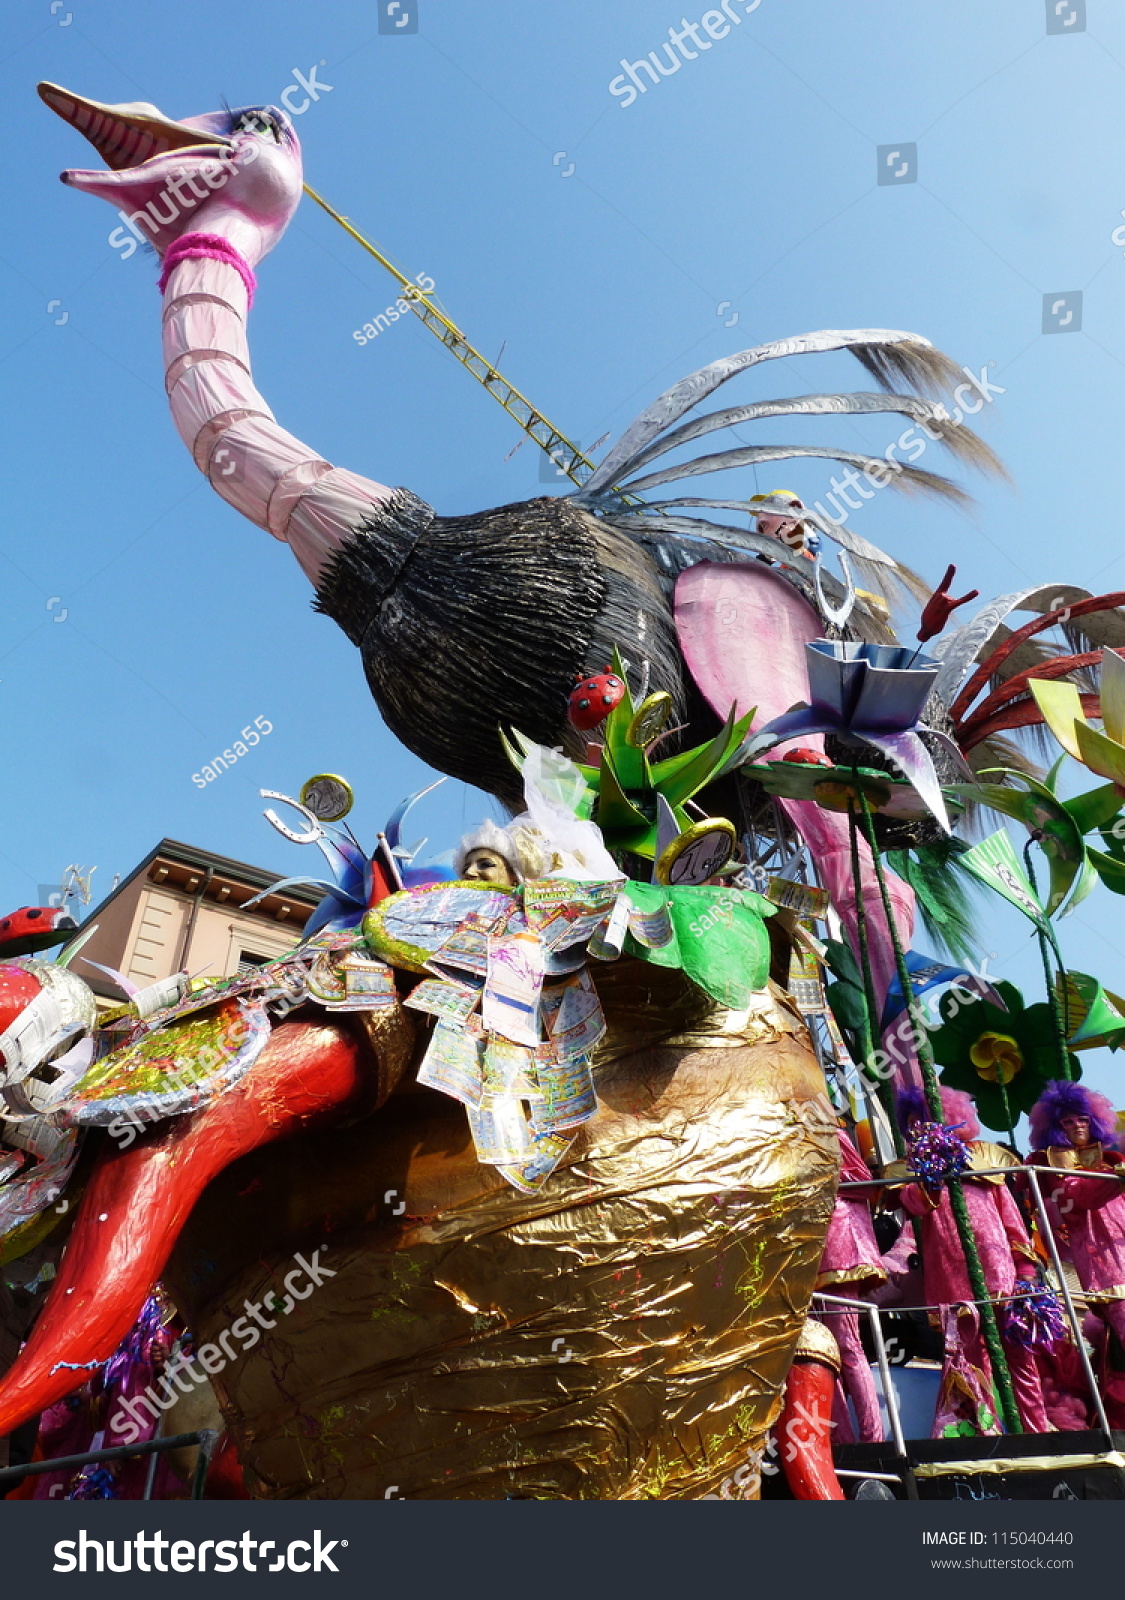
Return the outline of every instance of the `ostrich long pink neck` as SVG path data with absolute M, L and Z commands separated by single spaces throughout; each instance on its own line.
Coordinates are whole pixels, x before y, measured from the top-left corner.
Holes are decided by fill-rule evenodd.
M 332 464 L 279 426 L 269 406 L 253 384 L 246 333 L 247 287 L 240 273 L 226 261 L 198 257 L 173 265 L 164 290 L 163 344 L 167 387 L 175 426 L 197 465 L 223 499 L 257 525 L 288 544 L 314 586 L 326 562 L 371 509 L 388 501 L 393 490 Z

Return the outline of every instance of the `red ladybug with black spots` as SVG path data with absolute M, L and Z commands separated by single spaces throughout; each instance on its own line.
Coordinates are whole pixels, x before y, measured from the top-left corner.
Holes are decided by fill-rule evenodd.
M 19 956 L 33 953 L 66 940 L 77 925 L 73 917 L 65 910 L 49 906 L 21 908 L 0 920 L 0 959 L 5 961 Z
M 624 697 L 625 689 L 624 682 L 607 667 L 603 673 L 594 676 L 581 678 L 568 697 L 568 719 L 573 727 L 580 731 L 588 731 L 598 726 Z

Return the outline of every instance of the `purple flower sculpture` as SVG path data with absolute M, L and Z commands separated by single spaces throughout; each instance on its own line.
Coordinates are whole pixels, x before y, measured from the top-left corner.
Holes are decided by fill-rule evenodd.
M 902 771 L 946 832 L 949 822 L 933 761 L 918 733 L 920 728 L 943 742 L 961 765 L 961 757 L 952 739 L 920 722 L 921 712 L 932 690 L 939 667 L 938 661 L 906 647 L 821 639 L 805 644 L 811 703 L 786 712 L 763 727 L 753 742 L 755 759 L 760 759 L 762 751 L 795 737 L 819 733 L 832 733 L 848 743 L 874 745 Z

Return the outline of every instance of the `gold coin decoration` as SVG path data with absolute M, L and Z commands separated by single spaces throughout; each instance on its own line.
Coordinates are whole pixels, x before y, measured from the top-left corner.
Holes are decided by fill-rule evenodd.
M 350 812 L 354 804 L 354 793 L 347 781 L 338 775 L 328 773 L 316 774 L 304 783 L 300 792 L 300 803 L 320 821 L 333 822 L 340 820 Z
M 724 818 L 708 818 L 693 824 L 668 845 L 657 861 L 655 871 L 656 881 L 666 886 L 699 885 L 705 883 L 728 862 L 736 846 L 736 832 L 731 822 Z
M 671 695 L 662 690 L 648 696 L 636 711 L 629 725 L 626 735 L 627 743 L 634 748 L 643 749 L 652 743 L 666 727 L 671 719 L 673 704 Z

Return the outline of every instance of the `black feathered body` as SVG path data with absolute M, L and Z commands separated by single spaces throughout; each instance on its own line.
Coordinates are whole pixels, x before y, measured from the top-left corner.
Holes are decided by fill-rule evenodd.
M 368 685 L 391 732 L 430 766 L 519 804 L 521 784 L 502 747 L 500 729 L 516 728 L 539 743 L 581 756 L 584 749 L 566 720 L 566 700 L 577 676 L 606 668 L 615 645 L 636 668 L 649 661 L 651 686 L 670 692 L 678 707 L 682 701 L 681 666 L 667 590 L 648 554 L 631 538 L 565 498 L 544 497 L 461 517 L 442 517 L 408 491 L 400 490 L 340 548 L 317 591 L 316 608 L 334 618 L 360 650 Z

